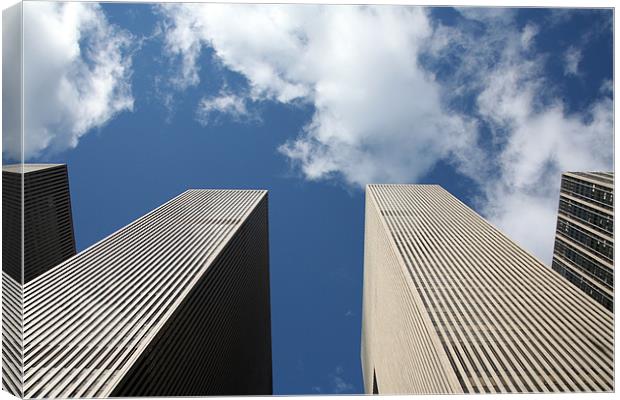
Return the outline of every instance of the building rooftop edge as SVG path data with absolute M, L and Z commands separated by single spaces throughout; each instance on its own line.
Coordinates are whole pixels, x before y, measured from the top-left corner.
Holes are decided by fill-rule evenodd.
M 267 189 L 249 189 L 229 188 L 189 188 L 182 192 L 183 193 L 193 191 L 243 191 L 262 192 L 267 193 L 270 191 Z
M 53 168 L 60 166 L 65 166 L 68 164 L 62 163 L 17 163 L 15 164 L 11 164 L 3 165 L 2 168 L 3 172 L 20 173 L 26 173 L 38 171 Z
M 442 187 L 441 186 L 440 184 L 424 183 L 370 183 L 365 185 L 367 186 L 365 187 L 374 186 L 438 186 Z

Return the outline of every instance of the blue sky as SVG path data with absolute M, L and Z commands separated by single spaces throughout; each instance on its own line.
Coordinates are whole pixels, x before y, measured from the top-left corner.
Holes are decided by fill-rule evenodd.
M 70 4 L 29 3 L 25 7 L 25 155 L 28 162 L 61 162 L 68 163 L 77 246 L 80 251 L 188 188 L 267 188 L 270 192 L 270 220 L 274 389 L 276 394 L 361 393 L 360 345 L 364 212 L 364 184 L 375 182 L 436 183 L 445 187 L 545 262 L 550 260 L 561 170 L 609 170 L 613 168 L 612 59 L 612 14 L 611 10 L 426 8 L 402 7 L 222 5 Z M 12 161 L 19 152 L 4 140 L 3 163 Z

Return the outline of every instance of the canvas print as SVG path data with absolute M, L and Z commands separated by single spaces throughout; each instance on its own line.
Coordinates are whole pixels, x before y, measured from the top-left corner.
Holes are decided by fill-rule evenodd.
M 365 394 L 581 393 L 614 391 L 614 223 L 613 8 L 436 7 L 409 5 L 377 5 L 22 1 L 2 8 L 2 386 L 6 396 L 33 398 Z

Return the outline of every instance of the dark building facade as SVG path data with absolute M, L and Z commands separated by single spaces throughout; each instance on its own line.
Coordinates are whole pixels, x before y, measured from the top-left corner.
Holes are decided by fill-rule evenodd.
M 613 232 L 614 217 L 613 196 L 614 178 L 613 173 L 595 172 L 567 172 L 562 176 L 555 244 L 552 264 L 552 268 L 608 309 L 613 312 L 613 252 L 614 246 Z
M 63 164 L 16 164 L 3 167 L 3 271 L 18 282 L 28 282 L 76 254 L 67 166 Z M 23 255 L 23 278 L 22 275 L 22 253 Z
M 258 190 L 188 190 L 24 286 L 24 397 L 64 397 L 259 395 L 272 395 L 272 375 L 267 192 Z
M 23 283 L 22 270 L 22 188 L 22 174 L 18 172 L 8 171 L 3 168 L 2 181 L 2 271 L 18 283 Z M 17 169 L 16 165 L 11 167 Z

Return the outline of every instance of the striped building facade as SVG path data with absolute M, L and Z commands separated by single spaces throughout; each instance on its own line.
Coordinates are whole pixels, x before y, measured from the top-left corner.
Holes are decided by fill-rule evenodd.
M 25 397 L 193 396 L 217 395 L 272 394 L 272 385 L 267 192 L 258 190 L 190 190 L 185 192 L 25 285 L 24 290 L 24 361 L 23 392 Z
M 614 243 L 613 173 L 593 172 L 569 172 L 562 175 L 556 235 L 552 265 L 553 269 L 608 309 L 613 312 L 613 255 Z
M 560 392 L 614 391 L 613 314 L 522 249 L 472 210 L 438 185 L 369 185 L 366 189 L 366 205 L 362 340 L 362 366 L 366 393 L 401 394 L 458 393 Z
M 22 317 L 23 295 L 23 286 L 18 283 L 13 278 L 3 271 L 2 274 L 2 389 L 17 397 L 22 397 L 23 355 Z

